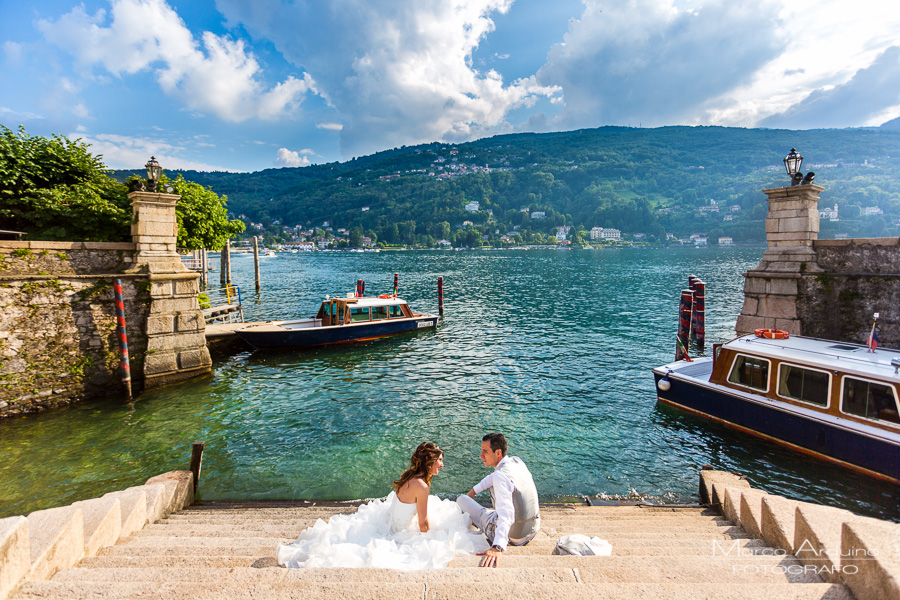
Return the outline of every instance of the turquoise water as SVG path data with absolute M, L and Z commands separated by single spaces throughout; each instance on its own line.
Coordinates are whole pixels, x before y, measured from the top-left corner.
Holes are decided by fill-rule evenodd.
M 212 376 L 141 394 L 131 406 L 110 399 L 0 422 L 0 516 L 20 514 L 136 484 L 159 472 L 187 467 L 192 441 L 207 442 L 200 488 L 203 499 L 351 499 L 384 495 L 419 441 L 431 440 L 445 448 L 445 468 L 433 483 L 433 491 L 444 496 L 464 492 L 487 473 L 478 459 L 481 434 L 496 430 L 507 434 L 512 452 L 528 462 L 544 500 L 564 495 L 637 492 L 674 501 L 695 499 L 701 465 L 747 474 L 755 487 L 798 498 L 838 505 L 866 514 L 900 518 L 900 492 L 894 487 L 656 404 L 651 368 L 672 360 L 678 297 L 690 273 L 707 281 L 707 327 L 709 342 L 729 339 L 742 302 L 742 272 L 758 263 L 762 249 L 682 249 L 577 251 L 415 252 L 284 254 L 262 260 L 264 291 L 253 295 L 252 258 L 234 258 L 234 279 L 242 287 L 247 320 L 311 316 L 324 296 L 352 292 L 357 278 L 365 279 L 368 294 L 389 292 L 395 271 L 400 273 L 401 296 L 418 309 L 437 311 L 436 278 L 444 276 L 446 318 L 441 328 L 348 347 L 299 352 L 265 353 L 241 350 L 216 357 Z

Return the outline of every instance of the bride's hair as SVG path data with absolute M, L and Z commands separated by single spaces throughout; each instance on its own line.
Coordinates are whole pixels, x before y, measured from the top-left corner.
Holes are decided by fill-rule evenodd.
M 409 481 L 416 478 L 420 478 L 424 480 L 426 484 L 430 486 L 432 476 L 430 473 L 431 467 L 442 457 L 443 452 L 436 444 L 428 442 L 423 442 L 418 446 L 413 455 L 410 462 L 410 467 L 403 472 L 398 480 L 393 482 L 392 487 L 398 491 Z

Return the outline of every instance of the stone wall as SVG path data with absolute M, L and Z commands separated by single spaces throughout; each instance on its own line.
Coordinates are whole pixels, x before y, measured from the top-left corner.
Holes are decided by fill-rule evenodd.
M 880 344 L 887 347 L 900 348 L 900 238 L 873 238 L 875 239 L 817 240 L 814 245 L 819 265 L 825 272 L 801 277 L 798 293 L 797 311 L 804 335 L 860 343 L 864 343 L 871 330 L 874 313 L 879 313 L 878 332 Z
M 150 307 L 150 284 L 146 278 L 124 273 L 132 266 L 135 249 L 132 243 L 0 242 L 0 417 L 62 405 L 82 398 L 109 393 L 120 386 L 118 345 L 112 283 L 116 276 L 122 279 L 133 372 L 140 374 L 147 343 L 143 325 Z
M 205 341 L 205 323 L 198 304 L 199 274 L 186 269 L 176 251 L 177 228 L 175 208 L 179 195 L 135 192 L 129 194 L 133 207 L 132 243 L 118 244 L 70 242 L 0 242 L 0 417 L 53 407 L 97 395 L 117 395 L 122 393 L 113 287 L 116 277 L 122 280 L 125 305 L 133 390 L 161 385 L 208 373 L 212 362 Z

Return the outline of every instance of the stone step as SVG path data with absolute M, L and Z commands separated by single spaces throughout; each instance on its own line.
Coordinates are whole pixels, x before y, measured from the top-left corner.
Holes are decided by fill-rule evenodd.
M 235 524 L 231 525 L 209 524 L 172 525 L 161 523 L 148 525 L 131 536 L 135 537 L 234 537 L 238 535 L 249 537 L 265 537 L 294 539 L 304 530 L 315 523 L 300 523 L 293 525 L 269 525 Z M 619 537 L 623 535 L 636 533 L 672 536 L 677 534 L 692 535 L 745 535 L 742 529 L 730 526 L 701 525 L 688 527 L 674 526 L 665 527 L 627 526 L 610 526 L 593 523 L 587 523 L 579 527 L 542 527 L 541 531 L 550 537 L 558 538 L 565 535 L 582 534 L 603 537 Z
M 200 569 L 211 569 L 255 566 L 253 564 L 261 562 L 275 566 L 275 558 L 273 554 L 270 558 L 262 558 L 262 553 L 255 554 L 212 556 L 186 556 L 182 555 L 168 556 L 102 556 L 86 557 L 78 563 L 77 568 L 84 569 L 104 569 L 125 568 L 129 569 L 142 568 L 155 568 L 159 569 L 180 568 L 187 566 Z
M 277 543 L 267 538 L 249 540 L 245 538 L 144 538 L 125 539 L 115 546 L 102 549 L 98 555 L 105 556 L 202 556 L 206 554 L 217 556 L 233 555 L 274 556 Z M 612 544 L 614 554 L 626 553 L 640 555 L 642 549 L 649 548 L 671 549 L 673 554 L 679 550 L 693 555 L 716 551 L 724 553 L 731 549 L 736 553 L 746 548 L 768 548 L 763 542 L 750 538 L 721 540 L 706 538 L 690 538 L 670 539 L 658 538 L 620 538 Z M 516 547 L 510 546 L 508 550 L 509 554 L 536 555 L 550 555 L 556 544 L 555 540 L 533 541 L 527 546 Z
M 27 582 L 15 598 L 21 600 L 91 600 L 95 599 L 114 600 L 144 597 L 156 600 L 223 600 L 252 597 L 256 600 L 283 600 L 306 598 L 321 600 L 345 600 L 357 598 L 376 600 L 393 600 L 404 597 L 432 600 L 496 600 L 498 591 L 491 586 L 473 586 L 470 582 L 410 583 L 318 583 L 292 580 L 279 584 L 257 584 L 233 585 L 228 582 L 210 584 L 177 582 L 173 583 L 90 583 L 43 581 Z M 591 584 L 585 583 L 504 583 L 502 597 L 524 600 L 630 600 L 637 598 L 644 600 L 772 600 L 854 600 L 844 586 L 829 584 L 805 584 L 801 585 L 772 583 L 732 584 L 724 587 L 720 584 L 636 583 Z
M 249 566 L 235 567 L 201 568 L 193 566 L 167 568 L 71 568 L 58 573 L 52 580 L 58 582 L 104 582 L 111 583 L 126 581 L 134 583 L 149 582 L 173 582 L 216 583 L 226 579 L 236 585 L 247 583 L 263 583 L 276 584 L 285 580 L 328 583 L 370 582 L 375 583 L 408 582 L 463 581 L 497 583 L 577 583 L 573 568 L 564 566 L 523 567 L 512 569 L 482 569 L 475 566 L 464 568 L 405 571 L 393 569 L 342 569 L 338 568 L 300 569 L 287 569 L 279 567 L 254 568 Z

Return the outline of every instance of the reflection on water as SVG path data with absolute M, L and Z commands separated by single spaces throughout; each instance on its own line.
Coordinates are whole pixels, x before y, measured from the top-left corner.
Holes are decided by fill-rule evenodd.
M 747 475 L 755 487 L 798 498 L 835 504 L 863 513 L 900 518 L 897 488 L 656 404 L 651 368 L 672 359 L 679 293 L 692 272 L 707 281 L 707 332 L 711 342 L 729 339 L 742 301 L 742 272 L 758 263 L 761 249 L 667 250 L 343 253 L 287 254 L 263 260 L 263 293 L 243 293 L 247 320 L 311 316 L 324 296 L 352 291 L 356 279 L 363 278 L 369 294 L 391 291 L 394 272 L 400 273 L 401 296 L 418 309 L 436 311 L 436 277 L 444 276 L 446 320 L 441 328 L 348 347 L 284 353 L 237 352 L 216 359 L 212 376 L 144 393 L 132 406 L 106 400 L 0 422 L 0 516 L 18 514 L 139 483 L 155 473 L 187 466 L 192 441 L 206 441 L 201 493 L 207 499 L 346 499 L 384 495 L 419 441 L 433 440 L 445 449 L 445 468 L 434 482 L 434 492 L 449 495 L 465 491 L 487 472 L 478 459 L 481 434 L 495 429 L 507 433 L 513 453 L 523 457 L 533 471 L 541 496 L 638 492 L 686 501 L 695 498 L 700 467 L 705 464 Z M 234 277 L 245 290 L 252 290 L 252 260 L 235 258 Z

